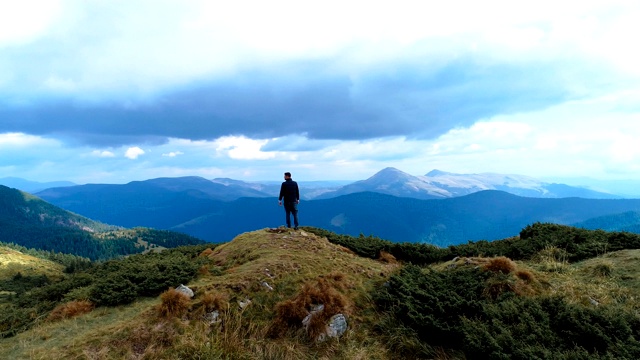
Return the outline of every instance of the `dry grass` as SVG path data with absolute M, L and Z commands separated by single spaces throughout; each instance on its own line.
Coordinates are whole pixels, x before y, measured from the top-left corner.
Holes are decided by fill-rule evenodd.
M 198 273 L 201 275 L 209 275 L 210 273 L 209 266 L 207 265 L 203 265 L 198 269 Z
M 174 289 L 169 289 L 160 295 L 161 300 L 161 304 L 157 307 L 158 315 L 164 318 L 170 318 L 175 317 L 179 318 L 185 315 L 189 310 L 191 306 L 191 301 L 189 297 L 185 294 L 181 292 Z
M 534 270 L 538 282 L 546 286 L 545 293 L 563 296 L 568 302 L 585 306 L 594 306 L 593 300 L 602 305 L 611 305 L 620 306 L 628 311 L 640 313 L 640 265 L 640 250 L 625 250 L 608 253 L 598 257 L 571 264 L 565 260 L 561 250 L 551 249 L 547 253 L 555 253 L 551 256 L 539 256 L 530 265 Z
M 276 316 L 270 328 L 269 334 L 274 337 L 282 337 L 290 330 L 294 330 L 303 326 L 302 321 L 312 312 L 314 312 L 309 321 L 305 330 L 311 339 L 316 339 L 321 334 L 325 332 L 327 322 L 332 316 L 341 313 L 349 316 L 351 304 L 347 297 L 340 293 L 336 287 L 327 280 L 320 277 L 317 281 L 304 284 L 298 294 L 293 298 L 278 303 L 275 307 Z M 315 312 L 314 308 L 320 305 L 324 306 L 322 310 Z
M 202 296 L 201 303 L 205 310 L 208 312 L 216 310 L 221 311 L 227 310 L 229 307 L 229 297 L 227 294 L 216 292 L 218 293 L 213 293 L 207 292 Z
M 380 253 L 378 259 L 379 260 L 386 263 L 393 264 L 397 264 L 398 262 L 396 258 L 391 254 L 385 251 L 380 251 Z
M 213 253 L 213 249 L 209 248 L 208 248 L 204 250 L 198 255 L 201 257 L 207 257 Z
M 47 318 L 47 321 L 56 321 L 70 318 L 85 314 L 90 312 L 95 308 L 94 304 L 89 301 L 85 300 L 81 300 L 77 301 L 73 301 L 62 304 L 53 309 Z
M 565 250 L 555 247 L 551 246 L 547 246 L 542 250 L 533 258 L 533 262 L 537 264 L 539 269 L 543 271 L 561 273 L 569 270 L 568 256 Z
M 113 308 L 98 308 L 90 313 L 70 319 L 46 323 L 11 339 L 0 339 L 0 358 L 61 359 L 189 359 L 193 358 L 262 359 L 393 359 L 383 340 L 372 330 L 378 319 L 369 292 L 385 280 L 399 265 L 362 258 L 321 238 L 303 231 L 275 233 L 261 230 L 239 235 L 236 239 L 211 251 L 203 250 L 202 257 L 210 260 L 209 269 L 215 267 L 216 275 L 205 274 L 187 285 L 198 290 L 198 295 L 186 305 L 173 295 L 164 295 L 155 299 L 139 300 L 130 305 Z M 268 337 L 273 321 L 279 316 L 276 304 L 293 302 L 288 311 L 282 304 L 283 318 L 302 319 L 308 312 L 307 304 L 323 301 L 326 311 L 310 325 L 311 333 L 325 326 L 321 320 L 338 311 L 348 314 L 349 330 L 338 340 L 319 343 L 309 341 L 309 334 L 298 323 L 286 331 L 292 336 L 273 338 Z M 199 316 L 214 310 L 218 310 L 220 322 L 212 323 Z M 234 304 L 248 297 L 253 303 L 241 311 Z M 268 290 L 261 282 L 269 283 L 275 290 Z
M 518 279 L 522 280 L 526 283 L 531 284 L 529 283 L 533 283 L 537 280 L 536 279 L 535 275 L 529 270 L 516 270 L 515 275 Z
M 489 259 L 483 266 L 484 269 L 492 272 L 504 274 L 508 274 L 515 271 L 516 265 L 512 260 L 506 257 L 502 256 L 503 257 L 497 257 Z

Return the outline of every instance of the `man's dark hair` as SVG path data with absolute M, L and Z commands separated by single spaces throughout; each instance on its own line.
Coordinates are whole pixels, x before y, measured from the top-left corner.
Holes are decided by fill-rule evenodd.
M 285 172 L 284 175 L 288 177 L 291 177 L 291 173 L 289 172 Z

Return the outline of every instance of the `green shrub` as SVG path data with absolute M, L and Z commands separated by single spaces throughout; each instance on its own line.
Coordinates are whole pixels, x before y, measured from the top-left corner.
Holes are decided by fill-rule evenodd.
M 517 359 L 550 358 L 570 359 L 581 358 L 598 358 L 635 359 L 640 358 L 640 321 L 634 316 L 625 312 L 602 308 L 585 308 L 570 304 L 558 297 L 538 298 L 527 298 L 511 297 L 506 301 L 484 304 L 482 316 L 474 319 L 464 319 L 462 327 L 464 335 L 463 348 L 468 357 L 492 359 L 502 358 Z
M 389 279 L 389 281 L 374 294 L 374 299 L 377 305 L 381 310 L 391 313 L 402 325 L 411 329 L 420 336 L 422 341 L 427 341 L 432 345 L 452 347 L 460 347 L 462 338 L 461 317 L 474 318 L 481 314 L 484 284 L 489 274 L 478 269 L 463 268 L 442 272 L 430 270 L 423 271 L 419 266 L 407 265 Z
M 122 274 L 118 274 L 107 278 L 101 279 L 95 283 L 90 292 L 90 300 L 99 306 L 114 306 L 133 302 L 138 296 L 138 287 L 130 281 Z
M 517 288 L 518 277 L 514 274 L 462 267 L 445 270 L 440 272 L 406 264 L 372 295 L 385 321 L 380 323 L 378 328 L 383 336 L 389 336 L 389 342 L 394 348 L 394 353 L 407 354 L 419 350 L 421 357 L 433 357 L 432 350 L 440 346 L 469 359 L 640 359 L 640 318 L 621 309 L 604 306 L 593 308 L 568 303 L 562 297 L 521 296 Z M 416 341 L 425 345 L 416 347 Z

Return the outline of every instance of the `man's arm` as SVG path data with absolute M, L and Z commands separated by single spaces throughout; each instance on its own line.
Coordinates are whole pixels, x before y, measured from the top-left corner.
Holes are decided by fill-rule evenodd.
M 299 202 L 300 197 L 299 194 L 299 188 L 296 182 L 295 190 L 296 196 L 296 200 L 298 204 Z

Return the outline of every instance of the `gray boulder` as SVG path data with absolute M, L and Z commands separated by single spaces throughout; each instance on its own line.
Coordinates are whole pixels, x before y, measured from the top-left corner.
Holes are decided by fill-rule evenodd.
M 185 286 L 182 284 L 180 284 L 176 289 L 177 291 L 182 293 L 188 296 L 189 298 L 193 298 L 194 297 L 194 293 L 189 287 Z

